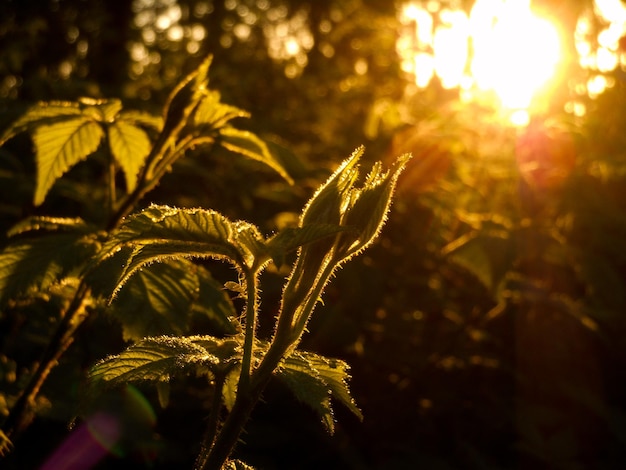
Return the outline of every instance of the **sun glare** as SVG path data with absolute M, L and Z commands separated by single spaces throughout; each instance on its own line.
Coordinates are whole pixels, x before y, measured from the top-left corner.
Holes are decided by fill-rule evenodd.
M 401 14 L 401 20 L 404 26 L 403 38 L 398 42 L 398 50 L 405 70 L 413 74 L 419 87 L 426 87 L 435 74 L 444 88 L 461 87 L 465 98 L 491 92 L 495 94 L 503 107 L 509 110 L 511 119 L 515 124 L 522 125 L 528 120 L 527 112 L 537 92 L 548 83 L 555 73 L 561 56 L 560 38 L 555 27 L 546 20 L 538 17 L 531 11 L 529 0 L 477 0 L 468 16 L 464 11 L 441 7 L 435 8 L 430 4 L 425 7 L 414 3 L 406 5 Z

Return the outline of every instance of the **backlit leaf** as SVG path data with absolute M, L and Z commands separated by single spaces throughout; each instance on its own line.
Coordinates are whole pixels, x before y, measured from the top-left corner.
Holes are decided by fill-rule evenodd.
M 114 122 L 122 108 L 122 102 L 118 99 L 97 99 L 86 97 L 81 97 L 78 101 L 80 107 L 83 115 L 90 117 L 96 121 L 106 123 Z
M 284 178 L 288 183 L 293 184 L 293 181 L 278 159 L 271 154 L 266 144 L 257 136 L 251 132 L 230 127 L 225 127 L 219 130 L 221 138 L 220 143 L 223 147 L 229 150 L 265 164 L 274 170 Z
M 330 434 L 334 433 L 335 424 L 333 412 L 331 404 L 329 387 L 318 375 L 315 370 L 310 367 L 306 360 L 296 357 L 289 357 L 289 365 L 285 364 L 285 367 L 278 371 L 277 375 L 282 382 L 286 384 L 298 400 L 302 402 L 311 408 L 320 416 L 325 427 Z
M 350 378 L 349 372 L 350 366 L 345 362 L 335 358 L 329 358 L 305 351 L 299 351 L 300 354 L 304 356 L 318 373 L 320 378 L 327 384 L 333 397 L 345 405 L 358 419 L 363 420 L 363 416 L 360 410 L 356 405 L 350 393 L 347 383 Z
M 127 191 L 131 192 L 135 189 L 137 181 L 137 176 L 144 163 L 146 158 L 150 151 L 151 145 L 150 141 L 145 131 L 136 126 L 123 121 L 118 121 L 107 126 L 109 143 L 113 156 L 124 172 L 126 183 Z
M 386 219 L 391 203 L 393 193 L 398 178 L 411 156 L 406 154 L 397 159 L 392 168 L 388 172 L 383 172 L 380 162 L 376 163 L 366 179 L 364 186 L 360 189 L 353 189 L 350 204 L 342 221 L 343 225 L 354 227 L 358 234 L 358 238 L 347 247 L 348 251 L 344 254 L 346 258 L 360 252 L 373 242 L 378 235 Z
M 156 116 L 143 111 L 133 110 L 129 110 L 127 111 L 122 111 L 119 116 L 116 122 L 123 122 L 150 129 L 160 131 L 163 126 L 163 118 L 160 116 Z
M 241 367 L 235 367 L 228 373 L 225 379 L 222 390 L 222 400 L 224 405 L 228 411 L 231 411 L 236 399 L 237 390 L 237 386 L 239 379 Z
M 161 336 L 144 339 L 131 346 L 118 355 L 109 357 L 92 367 L 89 373 L 90 379 L 95 382 L 103 381 L 113 385 L 125 383 L 146 381 L 155 382 L 168 382 L 172 376 L 179 376 L 200 364 L 210 366 L 219 363 L 219 358 L 209 353 L 203 347 L 196 344 L 189 338 Z
M 101 259 L 110 256 L 126 245 L 133 248 L 124 264 L 125 268 L 118 281 L 119 287 L 138 269 L 147 264 L 171 258 L 187 258 L 191 257 L 223 259 L 231 262 L 240 267 L 252 267 L 258 257 L 266 256 L 264 251 L 260 251 L 263 246 L 263 238 L 256 227 L 246 222 L 232 222 L 215 211 L 202 209 L 179 209 L 166 206 L 153 205 L 146 209 L 125 219 L 118 229 L 113 232 L 103 248 Z
M 75 117 L 54 124 L 38 126 L 33 134 L 33 141 L 36 147 L 37 159 L 37 185 L 34 200 L 35 205 L 40 205 L 55 181 L 77 163 L 83 160 L 97 149 L 105 132 L 100 125 L 83 117 Z
M 343 361 L 337 359 L 329 358 L 305 351 L 297 351 L 284 360 L 281 368 L 277 373 L 280 379 L 286 383 L 295 395 L 299 399 L 317 411 L 328 431 L 332 433 L 334 429 L 334 421 L 330 399 L 331 395 L 345 405 L 362 421 L 363 416 L 350 394 L 347 384 L 349 377 L 349 366 Z
M 62 231 L 81 232 L 86 233 L 93 228 L 83 220 L 79 218 L 66 218 L 58 217 L 34 216 L 23 219 L 11 228 L 7 233 L 10 237 L 29 232 L 44 231 L 49 231 L 53 232 Z
M 350 227 L 343 227 L 339 225 L 325 224 L 317 224 L 313 223 L 302 227 L 289 227 L 282 230 L 268 241 L 266 245 L 267 249 L 276 265 L 280 266 L 284 263 L 284 259 L 287 254 L 300 247 L 339 233 L 352 230 Z
M 52 102 L 41 102 L 28 109 L 26 113 L 16 120 L 3 134 L 0 138 L 0 145 L 4 144 L 9 139 L 20 133 L 34 128 L 39 125 L 50 124 L 81 115 L 81 111 L 77 103 L 71 102 L 54 101 Z
M 201 100 L 197 108 L 194 113 L 193 122 L 195 126 L 208 126 L 213 129 L 220 129 L 224 126 L 231 120 L 238 117 L 250 117 L 248 113 L 236 107 L 225 104 L 220 102 L 220 93 L 214 90 L 207 90 Z
M 222 339 L 206 336 L 162 336 L 145 338 L 128 348 L 120 354 L 108 357 L 92 367 L 89 372 L 89 377 L 94 385 L 105 382 L 111 385 L 119 385 L 132 382 L 169 382 L 172 377 L 180 377 L 186 375 L 211 375 L 215 373 L 226 374 L 240 361 L 240 352 L 238 348 L 238 342 L 233 339 Z

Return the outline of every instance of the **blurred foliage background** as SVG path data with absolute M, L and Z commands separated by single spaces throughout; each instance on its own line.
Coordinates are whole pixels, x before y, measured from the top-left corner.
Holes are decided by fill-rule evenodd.
M 587 14 L 591 27 L 601 30 L 604 22 L 590 0 L 539 0 L 532 5 L 560 22 L 566 55 L 540 111 L 525 128 L 512 127 L 491 102 L 460 100 L 458 89 L 446 89 L 436 78 L 422 88 L 402 69 L 397 50 L 402 2 L 371 0 L 118 0 L 6 0 L 0 4 L 0 127 L 4 128 L 34 101 L 119 96 L 126 106 L 158 113 L 171 87 L 209 53 L 214 55 L 210 85 L 221 92 L 223 101 L 252 112 L 245 126 L 267 139 L 298 181 L 290 188 L 263 169 L 225 154 L 208 163 L 200 152 L 180 162 L 145 202 L 215 208 L 230 217 L 251 220 L 269 233 L 291 222 L 315 187 L 358 145 L 366 144 L 368 158 L 385 160 L 410 150 L 415 158 L 401 182 L 391 216 L 377 245 L 343 269 L 325 293 L 324 302 L 311 323 L 303 348 L 346 359 L 352 366 L 352 391 L 366 418 L 362 424 L 338 407 L 337 435 L 328 437 L 314 415 L 274 383 L 254 415 L 236 455 L 257 468 L 618 469 L 626 459 L 626 315 L 626 106 L 623 38 L 614 51 L 622 65 L 600 72 L 610 85 L 594 96 L 584 85 L 595 72 L 575 59 L 577 20 Z M 160 411 L 154 392 L 142 391 L 159 418 L 142 416 L 143 398 L 129 391 L 111 405 L 129 420 L 130 438 L 96 468 L 190 468 L 203 426 L 200 410 L 205 405 L 195 383 L 181 383 L 173 390 L 170 407 Z M 67 357 L 53 373 L 41 399 L 39 416 L 5 461 L 8 468 L 36 468 L 64 440 L 77 406 L 84 368 L 123 347 L 119 327 L 108 315 L 90 319 Z M 0 148 L 0 218 L 4 232 L 20 219 L 32 213 L 76 215 L 97 221 L 99 207 L 89 191 L 96 176 L 88 165 L 77 165 L 41 208 L 32 207 L 34 165 L 30 142 L 25 137 Z M 8 309 L 0 313 L 0 411 L 6 413 L 6 396 L 17 391 L 49 335 L 50 314 L 44 302 L 26 311 Z M 269 336 L 283 277 L 270 272 L 264 276 L 263 332 Z M 472 1 L 440 2 L 431 11 L 452 7 L 469 11 Z

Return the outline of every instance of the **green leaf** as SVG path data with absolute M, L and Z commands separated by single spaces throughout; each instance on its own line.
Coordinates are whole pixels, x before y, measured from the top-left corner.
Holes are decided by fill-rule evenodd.
M 240 460 L 236 459 L 237 460 L 230 460 L 225 463 L 223 467 L 223 470 L 255 470 L 255 468 L 247 464 Z
M 6 247 L 0 254 L 0 305 L 7 300 L 21 295 L 33 288 L 40 290 L 45 290 L 53 283 L 65 277 L 78 275 L 83 265 L 96 251 L 98 246 L 94 238 L 80 233 L 56 233 L 42 237 L 22 240 Z
M 296 398 L 311 408 L 321 417 L 323 425 L 330 434 L 334 434 L 335 422 L 330 397 L 330 392 L 328 386 L 304 360 L 291 359 L 289 366 L 285 365 L 277 374 L 280 380 L 287 385 Z
M 190 323 L 191 309 L 199 288 L 199 281 L 195 271 L 195 266 L 187 260 L 172 260 L 167 262 L 157 264 L 139 272 L 129 280 L 124 289 L 120 291 L 116 300 L 112 305 L 112 314 L 121 322 L 123 329 L 123 336 L 126 341 L 136 341 L 148 336 L 163 335 L 183 335 L 188 333 Z
M 164 107 L 164 122 L 161 134 L 161 141 L 166 142 L 171 134 L 182 124 L 186 124 L 192 112 L 196 109 L 202 98 L 207 92 L 208 86 L 208 73 L 210 65 L 212 61 L 212 56 L 209 56 L 202 61 L 198 68 L 188 75 L 172 90 Z
M 28 109 L 25 114 L 15 121 L 3 134 L 0 138 L 0 145 L 3 145 L 9 139 L 22 132 L 28 131 L 40 125 L 47 124 L 52 124 L 65 119 L 82 115 L 78 103 L 71 102 L 54 101 L 52 102 L 40 102 Z
M 118 281 L 118 288 L 138 269 L 149 263 L 170 258 L 187 258 L 192 257 L 221 259 L 229 261 L 241 268 L 246 267 L 250 268 L 257 262 L 258 258 L 266 256 L 264 251 L 260 251 L 263 246 L 263 238 L 256 227 L 246 222 L 232 222 L 215 211 L 202 209 L 179 209 L 166 206 L 153 205 L 146 209 L 125 219 L 118 229 L 112 232 L 110 239 L 104 244 L 100 259 L 106 258 L 127 245 L 133 248 L 125 264 L 125 268 Z
M 222 401 L 227 410 L 231 411 L 234 405 L 236 399 L 237 393 L 237 387 L 241 371 L 241 367 L 234 367 L 226 376 L 222 390 Z
M 128 124 L 132 124 L 146 128 L 160 131 L 163 126 L 163 118 L 160 116 L 156 116 L 143 111 L 133 110 L 129 110 L 121 112 L 116 122 L 124 122 Z
M 129 193 L 135 189 L 139 172 L 143 165 L 150 151 L 151 145 L 150 141 L 145 131 L 134 125 L 123 121 L 119 121 L 110 124 L 107 128 L 108 132 L 108 138 L 112 154 L 124 172 L 127 190 Z
M 78 101 L 80 107 L 83 115 L 87 116 L 98 122 L 111 123 L 117 119 L 118 115 L 122 108 L 122 102 L 118 99 L 97 99 L 86 97 L 81 97 Z
M 214 371 L 225 374 L 239 360 L 237 342 L 231 339 L 224 340 L 207 336 L 176 337 L 166 336 L 146 338 L 131 346 L 118 355 L 108 357 L 92 367 L 89 372 L 89 377 L 93 385 L 104 382 L 114 386 L 134 382 L 169 382 L 172 377 L 177 377 L 189 374 L 210 374 Z
M 355 228 L 358 236 L 354 241 L 350 240 L 345 248 L 345 253 L 343 253 L 344 248 L 340 247 L 338 251 L 340 255 L 344 257 L 342 261 L 362 251 L 375 240 L 386 220 L 388 214 L 397 180 L 411 156 L 407 153 L 397 159 L 392 168 L 386 172 L 382 172 L 382 165 L 378 161 L 367 177 L 363 188 L 359 189 L 353 188 L 350 197 L 350 202 L 341 223 Z
M 221 138 L 220 143 L 223 147 L 231 151 L 260 162 L 270 167 L 285 179 L 288 183 L 293 184 L 293 180 L 282 165 L 280 161 L 271 154 L 266 143 L 253 133 L 228 126 L 220 129 L 220 134 Z
M 66 231 L 86 233 L 94 229 L 83 220 L 79 218 L 65 218 L 59 217 L 33 216 L 24 219 L 12 227 L 6 234 L 11 237 L 29 232 L 45 231 L 52 232 Z
M 309 352 L 303 351 L 298 352 L 309 362 L 329 388 L 333 398 L 335 398 L 348 408 L 359 420 L 363 421 L 363 416 L 356 404 L 350 393 L 347 383 L 350 378 L 349 371 L 350 367 L 347 363 L 341 360 L 333 358 L 329 358 Z
M 391 170 L 383 173 L 381 164 L 377 163 L 366 179 L 363 188 L 356 187 L 359 171 L 358 162 L 363 153 L 363 147 L 359 147 L 348 159 L 343 162 L 335 172 L 316 192 L 306 206 L 301 216 L 299 226 L 304 227 L 313 224 L 330 224 L 344 227 L 348 229 L 334 237 L 320 240 L 303 246 L 299 254 L 285 287 L 281 307 L 281 316 L 292 318 L 296 327 L 290 334 L 301 335 L 324 288 L 334 272 L 340 265 L 359 253 L 372 243 L 378 234 L 384 222 L 391 203 L 392 195 L 398 178 L 410 158 L 409 153 L 398 158 Z M 289 325 L 290 322 L 283 321 L 281 325 Z
M 315 410 L 320 415 L 327 430 L 332 433 L 334 429 L 334 420 L 330 399 L 331 395 L 346 406 L 362 421 L 363 416 L 350 394 L 347 384 L 349 377 L 349 366 L 343 361 L 337 359 L 327 358 L 313 353 L 302 351 L 296 351 L 285 359 L 278 373 L 279 378 L 287 384 L 297 398 Z
M 249 113 L 233 106 L 225 104 L 220 102 L 220 93 L 214 90 L 207 90 L 201 99 L 194 113 L 193 120 L 194 126 L 202 127 L 207 126 L 212 129 L 218 130 L 222 128 L 231 120 L 240 117 L 250 117 Z
M 55 181 L 73 166 L 95 151 L 101 142 L 104 132 L 100 125 L 83 117 L 79 116 L 49 125 L 42 125 L 36 128 L 33 135 L 33 141 L 36 147 L 37 159 L 37 185 L 34 200 L 35 205 L 40 205 Z
M 266 248 L 271 256 L 274 263 L 279 267 L 284 263 L 285 256 L 289 253 L 300 247 L 346 231 L 353 230 L 349 227 L 343 227 L 339 225 L 325 224 L 317 224 L 313 223 L 302 227 L 289 227 L 282 230 L 277 234 L 267 241 Z
M 126 383 L 146 381 L 153 382 L 168 382 L 172 376 L 180 375 L 188 369 L 200 364 L 208 366 L 219 363 L 219 358 L 208 353 L 203 347 L 196 344 L 189 338 L 162 336 L 145 339 L 129 347 L 119 355 L 108 357 L 91 368 L 89 376 L 93 382 L 108 382 L 112 385 Z

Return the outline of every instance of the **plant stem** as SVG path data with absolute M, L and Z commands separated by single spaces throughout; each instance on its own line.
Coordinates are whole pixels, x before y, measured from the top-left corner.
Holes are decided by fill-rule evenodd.
M 245 331 L 242 361 L 242 365 L 240 377 L 238 383 L 238 393 L 246 393 L 250 385 L 250 378 L 252 366 L 252 362 L 254 355 L 254 348 L 256 327 L 256 323 L 258 304 L 257 306 L 258 278 L 257 273 L 251 270 L 247 270 L 245 274 L 246 290 L 246 312 Z
M 220 470 L 232 452 L 247 421 L 253 409 L 259 400 L 263 391 L 290 345 L 289 343 L 276 342 L 274 341 L 258 367 L 251 375 L 249 389 L 243 393 L 238 389 L 234 405 L 218 435 L 205 461 L 196 470 Z
M 3 426 L 3 430 L 8 438 L 18 434 L 26 427 L 32 407 L 41 388 L 51 371 L 57 364 L 60 358 L 73 342 L 75 330 L 82 324 L 85 314 L 85 304 L 89 296 L 90 290 L 85 283 L 81 282 L 78 287 L 71 302 L 62 318 L 37 367 L 32 377 L 12 408 Z
M 283 328 L 278 329 L 267 352 L 256 369 L 251 372 L 249 382 L 244 381 L 244 370 L 250 370 L 250 363 L 246 367 L 246 343 L 255 336 L 250 333 L 249 327 L 254 334 L 254 324 L 247 320 L 246 326 L 246 336 L 244 344 L 244 356 L 242 360 L 242 372 L 234 405 L 214 443 L 206 459 L 197 469 L 202 470 L 220 470 L 232 452 L 247 421 L 253 409 L 259 400 L 264 389 L 282 360 L 297 344 L 323 290 L 335 268 L 335 263 L 329 263 L 305 297 L 304 305 L 298 317 L 294 317 L 296 312 L 280 312 L 279 321 Z M 291 318 L 296 323 L 290 322 L 281 324 L 280 319 Z M 253 289 L 248 285 L 248 295 L 253 290 L 256 296 L 256 284 Z M 252 282 L 256 283 L 256 275 L 250 275 L 254 278 Z M 252 352 L 250 347 L 250 359 Z M 256 308 L 255 303 L 251 306 Z

